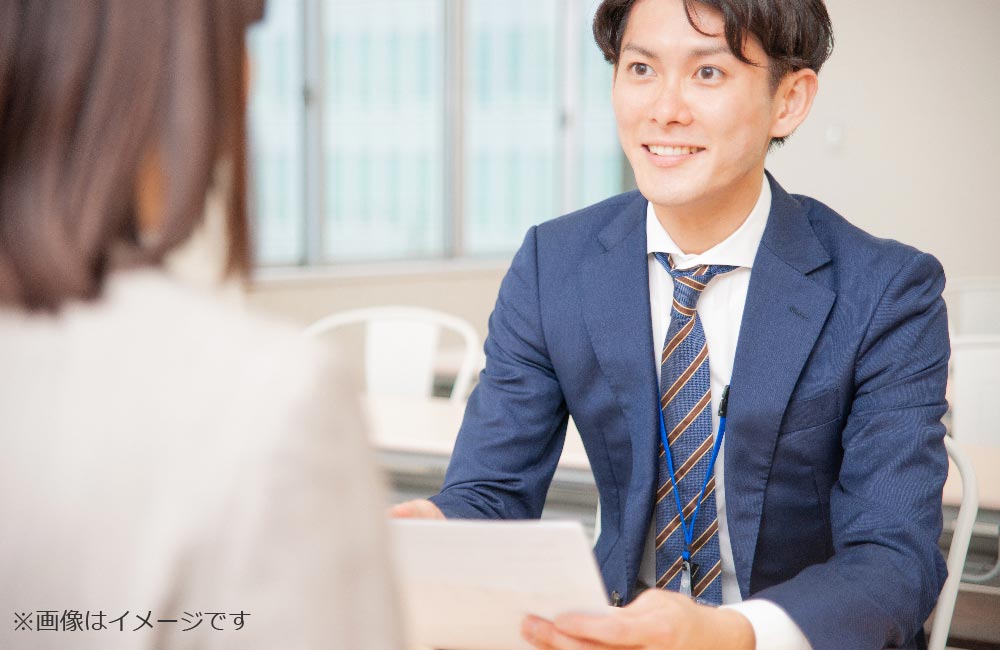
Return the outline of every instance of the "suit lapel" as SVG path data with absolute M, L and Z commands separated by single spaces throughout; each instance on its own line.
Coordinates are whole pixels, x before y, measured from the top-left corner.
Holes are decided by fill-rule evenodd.
M 768 173 L 772 191 L 772 204 L 766 228 L 754 262 L 734 363 L 728 414 L 725 459 L 726 515 L 738 581 L 743 598 L 749 597 L 750 575 L 756 547 L 766 487 L 780 423 L 789 399 L 833 304 L 836 294 L 809 278 L 808 274 L 829 262 L 830 258 L 814 234 L 803 207 L 783 190 Z
M 625 566 L 629 578 L 637 574 L 647 530 L 651 517 L 655 479 L 657 379 L 654 365 L 647 262 L 645 221 L 647 201 L 636 193 L 636 198 L 598 235 L 604 251 L 587 259 L 581 264 L 580 275 L 584 320 L 601 370 L 611 385 L 619 405 L 625 415 L 627 437 L 620 443 L 631 442 L 632 464 L 624 509 L 623 535 L 627 545 Z M 620 428 L 610 426 L 604 435 L 611 436 Z M 609 445 L 619 441 L 609 439 Z

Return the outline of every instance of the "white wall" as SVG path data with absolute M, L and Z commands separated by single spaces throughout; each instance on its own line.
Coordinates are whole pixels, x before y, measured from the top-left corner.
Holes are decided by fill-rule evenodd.
M 1000 33 L 1000 0 L 829 0 L 828 5 L 834 25 L 836 43 L 833 56 L 820 73 L 820 93 L 809 120 L 769 162 L 769 168 L 788 191 L 807 194 L 825 202 L 854 223 L 875 234 L 909 243 L 940 258 L 950 279 L 973 275 L 998 275 L 995 265 L 1000 237 Z M 827 137 L 842 133 L 839 145 Z
M 388 267 L 379 271 L 369 268 L 339 270 L 331 274 L 316 273 L 307 277 L 283 276 L 271 274 L 253 284 L 247 299 L 250 305 L 305 325 L 333 312 L 373 305 L 412 305 L 441 310 L 464 318 L 474 325 L 482 338 L 486 337 L 488 316 L 492 309 L 507 262 L 476 263 L 472 262 L 418 263 Z
M 828 0 L 837 42 L 833 56 L 820 75 L 821 91 L 810 118 L 768 165 L 787 190 L 819 198 L 860 226 L 878 235 L 899 239 L 938 256 L 951 280 L 964 276 L 999 275 L 993 267 L 1000 241 L 1000 70 L 1000 0 Z M 338 273 L 335 277 L 260 282 L 251 292 L 250 303 L 305 324 L 331 311 L 366 305 L 391 303 L 429 306 L 466 317 L 485 335 L 487 318 L 496 296 L 504 264 L 469 265 L 457 264 L 389 268 L 377 273 Z

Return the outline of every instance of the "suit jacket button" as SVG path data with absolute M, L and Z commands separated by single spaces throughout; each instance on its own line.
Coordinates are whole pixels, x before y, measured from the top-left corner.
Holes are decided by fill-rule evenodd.
M 611 595 L 611 602 L 612 606 L 616 607 L 620 607 L 622 602 L 622 597 L 618 591 L 613 591 Z

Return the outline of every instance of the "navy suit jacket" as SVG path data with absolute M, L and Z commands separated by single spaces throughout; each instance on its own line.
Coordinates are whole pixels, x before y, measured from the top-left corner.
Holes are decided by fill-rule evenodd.
M 933 257 L 901 244 L 867 235 L 817 200 L 785 193 L 769 174 L 773 203 L 752 271 L 731 379 L 725 458 L 727 516 L 738 584 L 743 598 L 762 597 L 779 604 L 801 628 L 815 650 L 923 647 L 922 625 L 934 604 L 947 572 L 937 544 L 941 531 L 941 491 L 947 472 L 942 423 L 949 348 L 941 266 Z M 633 598 L 656 485 L 658 383 L 650 319 L 644 197 L 633 191 L 530 229 L 502 283 L 485 346 L 487 363 L 469 403 L 442 491 L 432 499 L 448 517 L 521 519 L 539 517 L 563 445 L 568 413 L 572 414 L 590 460 L 601 502 L 601 534 L 594 550 L 608 590 Z

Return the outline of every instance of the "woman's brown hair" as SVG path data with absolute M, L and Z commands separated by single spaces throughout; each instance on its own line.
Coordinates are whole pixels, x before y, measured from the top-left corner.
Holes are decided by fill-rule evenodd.
M 67 300 L 98 297 L 106 274 L 117 265 L 157 264 L 166 253 L 188 238 L 201 217 L 218 162 L 229 161 L 228 270 L 243 273 L 250 263 L 245 197 L 246 164 L 244 42 L 246 27 L 260 17 L 263 0 L 44 0 L 11 0 L 0 3 L 0 303 L 31 309 L 54 309 Z M 140 167 L 152 155 L 156 159 L 163 183 L 157 229 L 148 237 L 137 223 L 136 191 Z

